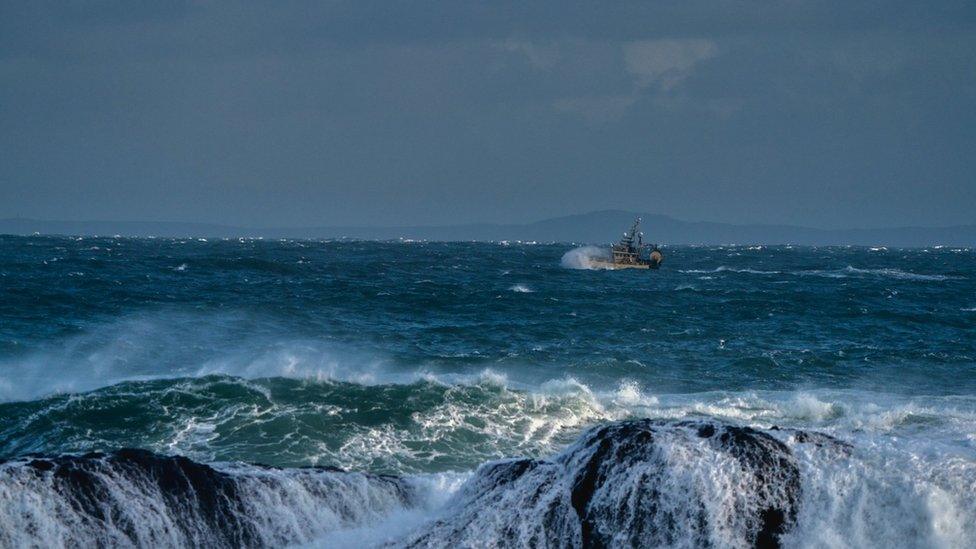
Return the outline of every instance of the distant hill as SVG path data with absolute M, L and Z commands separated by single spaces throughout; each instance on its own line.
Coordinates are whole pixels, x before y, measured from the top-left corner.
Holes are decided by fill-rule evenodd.
M 742 225 L 707 222 L 688 222 L 657 214 L 645 214 L 616 210 L 609 210 L 554 218 L 526 224 L 476 224 L 441 226 L 364 227 L 249 228 L 199 223 L 41 221 L 29 219 L 0 219 L 0 234 L 49 234 L 101 236 L 214 237 L 320 238 L 339 238 L 387 240 L 400 238 L 434 240 L 487 241 L 515 240 L 551 242 L 605 243 L 616 239 L 630 224 L 635 216 L 642 215 L 646 240 L 663 244 L 769 244 L 903 246 L 908 247 L 942 245 L 955 246 L 976 246 L 976 224 L 939 228 L 911 227 L 827 230 L 785 225 Z

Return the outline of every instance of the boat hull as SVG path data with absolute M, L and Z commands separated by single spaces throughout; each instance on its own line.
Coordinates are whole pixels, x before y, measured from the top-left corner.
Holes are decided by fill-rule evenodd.
M 607 261 L 591 260 L 589 265 L 593 268 L 598 269 L 608 269 L 612 270 L 627 269 L 649 269 L 656 268 L 656 266 L 652 267 L 650 264 L 644 263 L 615 263 Z

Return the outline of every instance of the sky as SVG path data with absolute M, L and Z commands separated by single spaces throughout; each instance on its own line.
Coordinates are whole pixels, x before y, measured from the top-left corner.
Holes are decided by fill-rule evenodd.
M 976 224 L 976 4 L 971 1 L 843 1 L 509 2 L 178 2 L 0 2 L 0 216 L 47 219 L 205 222 L 257 227 L 295 226 L 449 224 L 479 222 L 518 223 L 595 210 L 618 209 L 661 213 L 682 219 L 739 223 L 783 223 L 825 228 Z

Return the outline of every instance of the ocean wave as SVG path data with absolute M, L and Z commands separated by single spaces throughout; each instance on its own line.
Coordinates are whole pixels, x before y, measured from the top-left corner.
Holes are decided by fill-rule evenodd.
M 846 278 L 854 276 L 876 276 L 902 280 L 925 281 L 941 281 L 958 279 L 962 277 L 939 274 L 923 274 L 906 271 L 894 268 L 861 268 L 850 266 L 839 269 L 812 269 L 788 271 L 730 267 L 722 265 L 713 269 L 689 269 L 679 270 L 679 272 L 689 274 L 705 274 L 726 272 L 740 274 L 772 275 L 783 274 L 797 276 L 817 276 L 831 278 Z
M 706 418 L 761 427 L 815 428 L 837 436 L 926 438 L 932 441 L 965 441 L 976 424 L 976 397 L 908 397 L 865 392 L 792 392 L 762 391 L 673 394 L 654 394 L 634 381 L 621 381 L 616 387 L 594 388 L 569 376 L 527 386 L 488 369 L 480 375 L 449 380 L 433 376 L 406 384 L 362 384 L 329 380 L 274 378 L 248 379 L 224 376 L 128 382 L 86 393 L 54 396 L 30 402 L 0 404 L 0 456 L 46 453 L 99 451 L 129 445 L 164 453 L 176 453 L 203 461 L 257 461 L 282 466 L 328 465 L 387 473 L 429 473 L 469 469 L 484 461 L 512 455 L 540 457 L 559 449 L 591 424 L 637 417 L 672 420 Z
M 405 369 L 390 368 L 388 359 L 378 352 L 363 352 L 335 342 L 289 336 L 277 324 L 271 331 L 266 325 L 267 319 L 242 312 L 200 314 L 163 310 L 145 314 L 133 314 L 108 323 L 93 326 L 84 332 L 55 341 L 30 353 L 8 356 L 0 359 L 0 402 L 30 400 L 53 394 L 85 392 L 125 382 L 223 375 L 249 378 L 281 377 L 298 379 L 347 381 L 364 384 L 377 383 L 411 383 L 427 375 L 422 365 Z
M 250 380 L 225 376 L 129 382 L 86 393 L 56 396 L 32 402 L 0 404 L 0 457 L 31 453 L 86 452 L 122 446 L 137 446 L 160 452 L 183 454 L 202 461 L 255 460 L 276 465 L 329 465 L 388 472 L 430 472 L 469 468 L 480 462 L 513 454 L 542 455 L 571 440 L 585 426 L 626 413 L 626 408 L 614 405 L 612 396 L 605 405 L 588 387 L 571 379 L 554 380 L 531 392 L 508 389 L 504 378 L 489 371 L 463 384 L 450 384 L 434 378 L 401 385 L 366 385 L 325 380 L 271 378 Z M 630 389 L 622 398 L 635 404 L 640 398 Z M 105 421 L 106 415 L 121 418 L 117 421 Z
M 923 274 L 906 271 L 894 268 L 876 268 L 872 269 L 864 268 L 858 268 L 850 265 L 842 269 L 830 270 L 806 270 L 793 273 L 803 276 L 820 276 L 834 278 L 842 278 L 852 276 L 877 276 L 901 280 L 926 281 L 942 281 L 954 279 L 958 279 L 960 277 L 938 274 Z
M 723 265 L 710 270 L 693 269 L 679 270 L 680 273 L 695 274 L 701 274 L 727 272 L 747 274 L 768 275 L 781 274 L 783 271 L 773 270 L 760 270 L 748 268 L 737 268 L 725 266 Z

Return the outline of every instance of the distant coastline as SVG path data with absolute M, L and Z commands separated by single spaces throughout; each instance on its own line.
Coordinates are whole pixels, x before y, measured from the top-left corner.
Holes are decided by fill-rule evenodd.
M 0 234 L 24 235 L 39 234 L 53 235 L 159 237 L 200 237 L 223 238 L 250 237 L 277 238 L 343 238 L 373 240 L 412 239 L 442 241 L 517 241 L 603 243 L 611 241 L 638 215 L 642 216 L 647 240 L 665 245 L 672 244 L 764 244 L 889 246 L 900 247 L 953 246 L 976 247 L 976 224 L 945 227 L 905 227 L 862 229 L 820 229 L 786 225 L 735 224 L 683 221 L 664 215 L 612 210 L 552 218 L 527 224 L 470 224 L 466 225 L 377 227 L 330 226 L 287 228 L 283 227 L 253 228 L 201 223 L 112 221 L 51 221 L 22 218 L 0 219 Z

